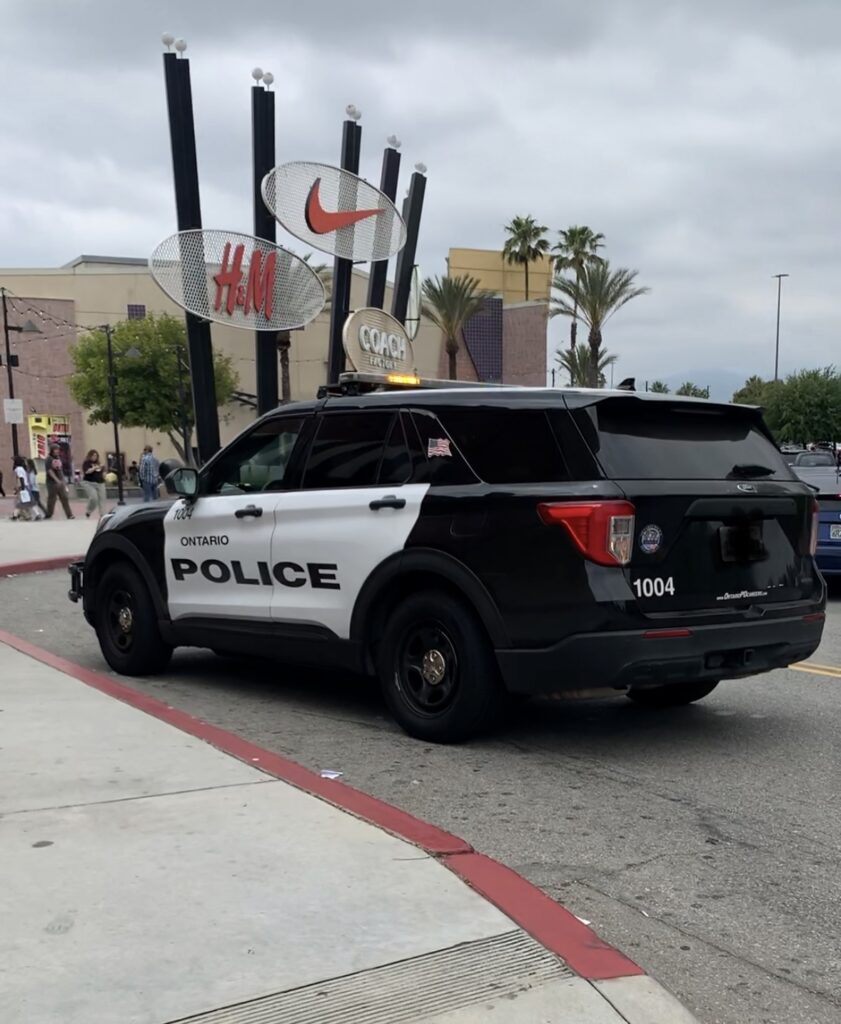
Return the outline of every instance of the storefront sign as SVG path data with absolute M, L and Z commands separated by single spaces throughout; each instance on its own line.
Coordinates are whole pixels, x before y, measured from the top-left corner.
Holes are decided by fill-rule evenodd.
M 388 373 L 414 373 L 414 357 L 412 344 L 403 325 L 389 314 L 378 308 L 363 308 L 352 313 L 345 322 L 343 330 L 343 342 L 347 357 L 354 370 L 361 373 L 383 374 Z
M 356 262 L 364 262 L 386 260 L 399 251 L 406 242 L 406 226 L 395 205 L 384 193 L 353 173 L 325 164 L 306 162 L 291 162 L 276 167 L 264 177 L 261 188 L 265 205 L 286 230 L 308 244 L 322 251 Z
M 228 231 L 195 229 L 177 233 L 162 241 L 148 260 L 152 275 L 164 292 L 184 309 L 202 318 L 242 329 L 281 331 L 302 328 L 322 311 L 325 301 L 324 287 L 316 272 L 303 260 L 288 250 L 260 238 Z

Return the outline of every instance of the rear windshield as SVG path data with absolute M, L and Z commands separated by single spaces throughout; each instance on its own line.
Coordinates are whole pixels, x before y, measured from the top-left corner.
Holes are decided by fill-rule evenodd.
M 609 399 L 575 412 L 575 417 L 589 444 L 608 476 L 619 479 L 721 480 L 729 477 L 743 479 L 792 479 L 792 474 L 777 449 L 757 426 L 752 414 L 688 404 L 650 402 L 637 399 Z

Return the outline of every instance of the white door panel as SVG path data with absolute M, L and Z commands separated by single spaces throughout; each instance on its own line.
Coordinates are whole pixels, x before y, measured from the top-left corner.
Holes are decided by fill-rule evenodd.
M 428 490 L 428 484 L 286 491 L 277 496 L 276 525 L 271 547 L 271 558 L 275 580 L 271 611 L 272 618 L 280 621 L 323 624 L 341 638 L 349 638 L 353 607 L 364 583 L 373 570 L 389 556 L 403 549 L 419 515 L 422 501 Z M 369 509 L 370 502 L 391 495 L 406 502 L 403 508 Z
M 275 510 L 281 496 L 278 492 L 203 496 L 192 504 L 182 499 L 173 504 L 164 520 L 166 577 L 170 615 L 173 620 L 187 616 L 220 616 L 226 618 L 271 619 L 273 587 L 271 568 L 272 535 L 275 529 Z M 250 507 L 262 510 L 261 516 L 235 516 Z

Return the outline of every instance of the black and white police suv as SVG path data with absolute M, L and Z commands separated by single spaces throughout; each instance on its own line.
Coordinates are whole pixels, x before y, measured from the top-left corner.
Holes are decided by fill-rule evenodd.
M 646 706 L 684 705 L 708 695 L 721 680 L 779 669 L 814 653 L 824 626 L 825 586 L 813 560 L 818 512 L 812 491 L 786 465 L 755 408 L 627 392 L 479 387 L 436 387 L 366 391 L 351 378 L 312 401 L 282 406 L 255 422 L 200 470 L 176 468 L 167 480 L 176 501 L 124 507 L 104 518 L 83 562 L 71 566 L 73 600 L 80 600 L 110 666 L 122 674 L 143 675 L 163 670 L 176 646 L 193 646 L 378 674 L 391 713 L 408 733 L 428 741 L 457 741 L 487 727 L 498 718 L 508 694 L 541 694 L 611 688 Z

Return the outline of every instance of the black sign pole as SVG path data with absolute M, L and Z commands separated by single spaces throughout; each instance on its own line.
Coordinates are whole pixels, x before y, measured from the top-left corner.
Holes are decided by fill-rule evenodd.
M 202 228 L 189 60 L 171 52 L 163 54 L 172 154 L 178 231 Z M 220 447 L 219 426 L 215 390 L 212 345 L 209 323 L 188 312 L 186 316 L 186 325 L 199 457 L 201 462 L 207 461 Z M 191 281 L 198 280 L 197 267 L 193 273 L 185 267 Z M 202 266 L 202 281 L 206 280 Z
M 252 89 L 253 192 L 255 236 L 272 242 L 276 242 L 276 220 L 263 201 L 261 193 L 261 184 L 264 176 L 275 167 L 275 97 L 273 92 L 257 83 Z M 257 413 L 261 416 L 278 405 L 278 365 L 277 332 L 256 330 L 255 334 L 256 354 L 256 379 Z
M 389 139 L 390 145 L 384 150 L 380 186 L 380 190 L 394 202 L 397 192 L 401 156 L 398 150 L 399 142 L 395 139 Z M 384 308 L 387 279 L 388 260 L 382 260 L 371 263 L 367 300 L 367 307 Z M 377 225 L 375 238 L 377 246 L 387 243 L 390 237 L 390 222 L 382 217 Z
M 345 370 L 345 356 L 342 339 L 342 334 L 344 323 L 349 313 L 353 264 L 352 260 L 336 257 L 334 263 L 328 357 L 327 383 L 337 383 L 340 374 Z M 342 169 L 358 173 L 361 148 L 361 128 L 353 119 L 347 119 L 343 125 L 342 144 L 340 165 Z M 353 227 L 340 229 L 344 232 L 353 232 Z
M 426 185 L 426 177 L 422 171 L 415 170 L 411 178 L 408 196 L 403 207 L 403 211 L 407 226 L 407 240 L 397 259 L 392 307 L 392 315 L 402 323 L 405 323 L 416 255 L 419 231 Z

